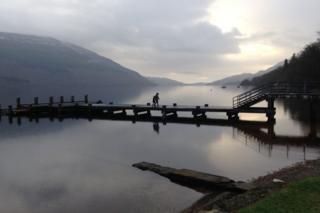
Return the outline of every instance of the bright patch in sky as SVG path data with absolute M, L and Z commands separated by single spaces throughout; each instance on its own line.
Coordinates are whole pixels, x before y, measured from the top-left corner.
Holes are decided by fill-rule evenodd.
M 251 42 L 253 43 L 246 43 L 239 45 L 241 53 L 239 54 L 233 54 L 227 55 L 227 59 L 228 58 L 232 60 L 238 60 L 240 61 L 247 60 L 250 58 L 261 58 L 278 56 L 282 53 L 281 49 L 279 49 L 273 46 L 268 45 L 261 43 L 255 43 Z
M 244 3 L 244 1 L 232 0 L 217 0 L 210 6 L 208 10 L 209 14 L 210 14 L 208 18 L 209 22 L 221 28 L 224 32 L 228 32 L 232 31 L 232 29 L 236 28 L 247 33 L 251 32 L 250 21 L 251 15 L 254 7 Z

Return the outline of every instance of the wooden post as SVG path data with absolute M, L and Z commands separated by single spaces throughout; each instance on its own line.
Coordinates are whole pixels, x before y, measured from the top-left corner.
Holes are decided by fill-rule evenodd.
M 238 121 L 239 119 L 239 117 L 238 112 L 229 112 L 231 111 L 227 112 L 228 120 L 231 121 Z
M 269 110 L 274 109 L 274 100 L 276 100 L 272 97 L 268 97 L 267 100 L 268 104 L 268 108 Z
M 77 102 L 75 105 L 75 111 L 76 119 L 78 119 L 79 115 L 79 105 Z
M 54 101 L 54 99 L 51 95 L 49 98 L 49 105 L 53 105 Z
M 88 103 L 88 95 L 85 95 L 84 100 L 85 103 Z
M 16 108 L 19 108 L 21 104 L 21 98 L 19 96 L 16 100 Z
M 317 122 L 317 112 L 314 106 L 316 102 L 313 99 L 310 104 L 310 131 L 309 136 L 315 138 L 317 137 L 317 130 L 316 126 Z
M 270 124 L 269 126 L 268 124 L 268 135 L 269 139 L 271 139 L 275 137 L 274 124 Z
M 88 111 L 90 115 L 92 111 L 92 104 L 89 104 L 88 107 Z
M 9 105 L 8 108 L 9 112 L 8 110 L 10 116 L 14 115 L 13 114 L 13 110 L 12 105 Z
M 39 98 L 38 97 L 34 97 L 34 105 L 38 105 L 39 103 Z
M 200 113 L 200 106 L 196 106 L 196 108 L 197 109 L 193 110 L 192 115 L 193 113 L 194 118 L 198 118 L 198 116 Z
M 92 113 L 92 104 L 88 104 L 88 113 L 89 121 L 93 120 L 92 119 L 91 117 Z
M 62 96 L 60 96 L 60 103 L 64 103 L 64 97 Z
M 166 119 L 166 105 L 163 105 L 162 108 L 162 115 L 163 119 Z
M 267 99 L 268 107 L 266 115 L 268 119 L 268 122 L 274 122 L 275 120 L 275 114 L 276 114 L 274 106 L 274 102 L 275 98 L 271 97 L 268 97 Z
M 132 105 L 132 108 L 135 119 L 134 117 L 135 120 L 138 115 L 137 111 L 136 110 L 136 105 Z
M 71 102 L 73 103 L 75 101 L 75 97 L 73 96 L 71 96 Z
M 58 115 L 61 116 L 62 110 L 62 106 L 61 102 L 58 106 Z

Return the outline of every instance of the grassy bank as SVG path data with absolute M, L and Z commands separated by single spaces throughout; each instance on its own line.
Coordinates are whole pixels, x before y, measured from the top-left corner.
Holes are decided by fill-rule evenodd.
M 320 212 L 320 177 L 316 177 L 312 178 L 307 178 L 303 180 L 289 184 L 289 185 L 278 192 L 274 193 L 262 200 L 246 208 L 239 211 L 241 213 L 277 213 L 288 213 L 286 212 L 294 213 L 298 213 L 302 212 L 313 213 Z

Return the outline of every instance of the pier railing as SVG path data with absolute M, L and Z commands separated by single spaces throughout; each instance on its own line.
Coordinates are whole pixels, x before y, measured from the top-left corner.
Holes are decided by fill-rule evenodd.
M 261 86 L 255 88 L 251 90 L 234 97 L 233 100 L 233 108 L 235 109 L 249 107 L 269 97 L 277 98 L 278 97 L 290 97 L 297 96 L 301 97 L 306 96 L 310 97 L 314 96 L 319 97 L 320 95 L 320 82 L 297 83 L 277 82 L 273 83 L 265 84 Z
M 266 94 L 270 92 L 270 87 L 271 89 L 272 84 L 267 84 L 260 86 L 246 92 L 234 97 L 233 100 L 233 108 L 239 108 L 253 105 L 256 103 L 260 102 L 266 95 Z

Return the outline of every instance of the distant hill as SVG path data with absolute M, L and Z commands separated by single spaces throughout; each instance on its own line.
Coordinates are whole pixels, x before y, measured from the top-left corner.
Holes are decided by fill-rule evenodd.
M 149 81 L 150 81 L 154 83 L 159 86 L 181 86 L 186 85 L 182 82 L 178 81 L 167 78 L 157 77 L 147 77 Z
M 207 84 L 208 85 L 215 85 L 219 86 L 226 85 L 237 85 L 243 81 L 244 80 L 250 78 L 252 78 L 253 74 L 247 73 L 242 73 L 244 74 L 235 75 L 228 77 L 224 78 L 220 80 L 215 81 Z
M 243 81 L 241 85 L 259 85 L 267 83 L 279 81 L 294 82 L 311 82 L 320 81 L 320 39 L 316 40 L 318 41 L 312 43 L 308 45 L 298 54 L 294 54 L 289 60 L 285 59 L 281 66 L 278 67 L 272 71 L 263 75 L 254 78 L 250 80 Z
M 51 85 L 58 86 L 63 85 L 64 87 L 78 85 L 107 85 L 128 86 L 133 85 L 146 86 L 155 85 L 144 77 L 134 71 L 124 67 L 117 63 L 107 58 L 101 56 L 93 52 L 78 46 L 51 38 L 27 35 L 0 32 L 0 82 L 10 83 L 18 85 L 21 84 L 40 85 L 51 86 Z
M 214 85 L 221 86 L 226 85 L 224 86 L 233 85 L 240 85 L 242 81 L 247 80 L 251 80 L 256 77 L 263 75 L 272 71 L 276 69 L 282 65 L 283 63 L 281 62 L 265 70 L 257 72 L 258 73 L 246 73 L 235 75 L 218 80 L 210 83 L 207 85 Z

